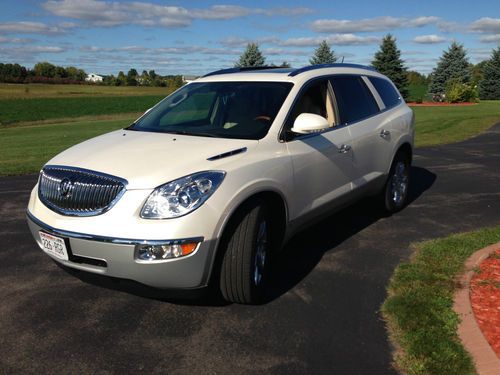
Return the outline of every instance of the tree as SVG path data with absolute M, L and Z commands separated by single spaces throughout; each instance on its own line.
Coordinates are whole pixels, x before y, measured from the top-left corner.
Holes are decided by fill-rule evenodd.
M 137 86 L 137 79 L 138 73 L 136 69 L 133 68 L 129 70 L 127 74 L 126 83 L 129 86 Z
M 240 57 L 239 61 L 235 65 L 235 67 L 253 67 L 264 66 L 265 62 L 265 58 L 262 54 L 257 44 L 255 43 L 249 43 L 246 48 L 244 52 Z
M 471 64 L 470 68 L 471 74 L 471 84 L 474 86 L 478 86 L 481 81 L 483 80 L 484 76 L 484 67 L 487 62 L 487 60 L 483 60 L 485 61 L 482 61 L 477 64 Z
M 401 57 L 401 53 L 396 44 L 396 40 L 390 33 L 383 38 L 379 51 L 377 51 L 372 62 L 372 66 L 380 72 L 390 78 L 396 86 L 403 97 L 408 98 L 408 85 L 407 70 Z
M 462 83 L 468 83 L 470 80 L 470 69 L 466 51 L 462 45 L 454 41 L 450 46 L 447 51 L 444 51 L 442 56 L 438 62 L 436 67 L 433 71 L 429 91 L 434 94 L 443 94 L 446 90 L 446 86 L 448 81 L 455 79 L 459 80 Z
M 327 64 L 336 62 L 338 58 L 336 56 L 334 52 L 330 47 L 326 40 L 323 40 L 319 45 L 315 52 L 313 56 L 309 61 L 311 65 Z
M 485 64 L 483 70 L 484 79 L 480 82 L 479 87 L 479 93 L 480 99 L 500 99 L 500 47 L 498 47 L 492 51 L 492 55 L 490 59 Z
M 34 70 L 35 76 L 41 77 L 52 78 L 55 76 L 56 70 L 56 66 L 53 65 L 48 62 L 40 62 L 36 64 L 35 63 Z

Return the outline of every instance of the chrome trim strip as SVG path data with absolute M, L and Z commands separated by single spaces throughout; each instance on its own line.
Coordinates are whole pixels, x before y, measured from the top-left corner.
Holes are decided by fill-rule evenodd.
M 207 158 L 208 161 L 212 161 L 217 160 L 231 156 L 246 152 L 247 151 L 247 147 L 242 147 L 244 148 L 241 148 L 233 150 L 220 154 Z
M 71 238 L 94 241 L 117 244 L 132 245 L 165 245 L 180 244 L 192 242 L 202 242 L 205 237 L 197 237 L 178 239 L 152 240 L 117 238 L 81 233 L 58 229 L 50 226 L 44 223 L 35 217 L 27 209 L 26 214 L 28 219 L 41 228 L 55 235 Z

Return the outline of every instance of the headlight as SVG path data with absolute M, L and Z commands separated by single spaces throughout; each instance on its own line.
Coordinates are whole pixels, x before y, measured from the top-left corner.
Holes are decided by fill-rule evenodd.
M 225 176 L 225 172 L 221 171 L 206 171 L 193 174 L 167 183 L 156 188 L 148 198 L 141 211 L 141 217 L 147 219 L 164 219 L 180 217 L 193 211 L 202 205 L 213 193 L 218 188 Z

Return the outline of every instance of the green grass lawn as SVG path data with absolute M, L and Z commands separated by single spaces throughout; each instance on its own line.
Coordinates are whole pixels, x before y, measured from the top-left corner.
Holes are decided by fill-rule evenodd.
M 10 124 L 18 122 L 47 120 L 48 119 L 70 118 L 99 115 L 107 115 L 143 112 L 161 100 L 165 96 L 113 96 L 99 97 L 88 96 L 84 97 L 73 97 L 21 99 L 6 99 L 0 100 L 0 124 Z
M 127 86 L 107 86 L 83 84 L 82 85 L 44 84 L 12 84 L 0 83 L 0 100 L 5 99 L 30 99 L 44 97 L 61 97 L 66 98 L 71 97 L 94 96 L 166 96 L 171 92 L 171 88 L 163 87 Z
M 465 260 L 477 250 L 500 241 L 500 225 L 493 228 L 455 235 L 445 238 L 415 244 L 415 255 L 412 261 L 398 266 L 390 282 L 389 295 L 382 308 L 383 314 L 387 321 L 392 338 L 399 349 L 395 357 L 395 363 L 401 372 L 411 375 L 452 375 L 475 374 L 472 360 L 461 344 L 457 334 L 459 317 L 453 310 L 453 298 L 458 276 L 463 272 Z
M 415 143 L 417 147 L 445 144 L 456 142 L 467 139 L 480 133 L 492 126 L 494 124 L 500 122 L 500 101 L 481 101 L 479 104 L 471 106 L 426 107 L 413 107 L 416 118 L 416 136 Z
M 55 155 L 72 145 L 79 143 L 85 140 L 110 131 L 122 128 L 130 124 L 136 118 L 132 117 L 118 120 L 96 121 L 81 121 L 68 123 L 54 124 L 49 124 L 38 126 L 24 126 L 0 129 L 0 175 L 14 175 L 38 172 L 43 164 Z

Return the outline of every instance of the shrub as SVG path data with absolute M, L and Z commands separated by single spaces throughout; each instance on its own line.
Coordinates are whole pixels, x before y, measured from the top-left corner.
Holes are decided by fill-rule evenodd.
M 447 102 L 454 103 L 469 102 L 477 100 L 477 92 L 476 88 L 471 85 L 466 83 L 462 83 L 459 79 L 452 79 L 447 82 L 446 87 L 445 97 Z

